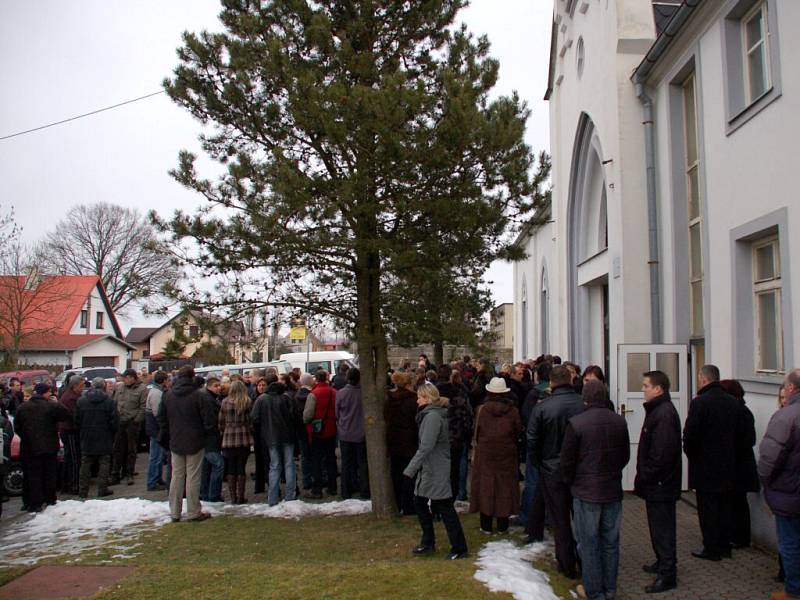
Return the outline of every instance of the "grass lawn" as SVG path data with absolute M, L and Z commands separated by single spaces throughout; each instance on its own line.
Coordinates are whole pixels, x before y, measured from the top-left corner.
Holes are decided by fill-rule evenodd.
M 493 594 L 473 577 L 476 570 L 474 560 L 480 548 L 489 538 L 479 532 L 477 515 L 461 514 L 470 550 L 470 560 L 446 561 L 449 546 L 443 526 L 437 523 L 438 549 L 436 555 L 420 558 L 412 556 L 409 551 L 418 543 L 419 531 L 415 518 L 380 521 L 368 515 L 341 517 L 313 517 L 296 521 L 264 518 L 218 517 L 205 522 L 170 524 L 140 537 L 132 551 L 133 558 L 112 558 L 121 551 L 117 548 L 86 553 L 73 563 L 136 566 L 136 572 L 96 598 L 130 600 L 160 598 L 198 600 L 207 598 L 216 600 L 261 598 L 317 600 L 396 598 L 410 599 L 455 598 L 466 600 L 475 598 L 512 599 L 511 594 Z M 551 573 L 551 581 L 557 594 L 570 600 L 568 581 L 553 573 L 553 564 L 541 563 L 535 566 Z M 0 569 L 0 581 L 7 581 L 22 574 L 27 568 Z

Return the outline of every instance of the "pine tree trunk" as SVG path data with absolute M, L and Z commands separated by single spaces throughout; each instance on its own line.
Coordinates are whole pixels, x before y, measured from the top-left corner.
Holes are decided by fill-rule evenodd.
M 433 344 L 434 354 L 433 362 L 438 366 L 444 365 L 444 342 L 441 340 L 434 340 Z
M 361 380 L 370 486 L 373 513 L 380 518 L 390 518 L 396 514 L 396 509 L 386 443 L 386 426 L 384 418 L 384 407 L 386 400 L 387 345 L 380 314 L 380 257 L 378 253 L 364 251 L 362 256 L 357 256 L 358 270 L 356 281 L 358 295 L 356 337 L 362 376 Z

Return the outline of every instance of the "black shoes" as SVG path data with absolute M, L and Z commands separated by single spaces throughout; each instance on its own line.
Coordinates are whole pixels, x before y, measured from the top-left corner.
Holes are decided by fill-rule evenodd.
M 148 492 L 163 491 L 167 489 L 165 484 L 157 484 L 154 486 L 146 488 Z
M 642 565 L 642 570 L 646 573 L 652 574 L 656 574 L 658 571 L 658 563 L 657 561 L 651 564 L 646 564 Z
M 113 495 L 114 491 L 107 489 L 103 490 L 98 491 L 98 493 L 97 497 L 99 498 L 106 497 L 112 495 Z
M 435 553 L 435 547 L 433 546 L 419 545 L 412 550 L 412 554 L 419 556 Z
M 676 578 L 665 578 L 661 576 L 658 576 L 653 584 L 645 587 L 645 592 L 649 594 L 654 593 L 661 593 L 677 588 L 677 583 Z
M 692 551 L 691 555 L 696 558 L 717 562 L 721 561 L 722 557 L 718 554 L 713 554 L 708 552 L 708 551 L 704 549 L 701 551 Z
M 448 556 L 448 560 L 455 560 L 464 559 L 468 557 L 468 555 L 467 551 L 463 551 L 457 552 L 453 551 L 455 552 L 451 552 Z

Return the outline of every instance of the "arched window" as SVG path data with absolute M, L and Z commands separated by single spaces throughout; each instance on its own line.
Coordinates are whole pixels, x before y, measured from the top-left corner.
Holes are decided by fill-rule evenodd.
M 549 354 L 549 290 L 546 265 L 542 267 L 540 300 L 540 354 Z
M 528 357 L 528 317 L 527 286 L 524 274 L 522 279 L 521 302 L 521 310 L 520 314 L 521 318 L 520 355 L 521 353 L 520 359 L 523 360 Z

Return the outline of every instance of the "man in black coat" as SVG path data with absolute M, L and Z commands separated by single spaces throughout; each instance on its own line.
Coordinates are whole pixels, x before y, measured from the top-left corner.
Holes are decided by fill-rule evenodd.
M 645 418 L 640 435 L 637 458 L 637 471 L 634 486 L 635 493 L 645 500 L 651 543 L 656 556 L 656 563 L 643 565 L 643 571 L 657 575 L 655 582 L 644 589 L 648 593 L 659 593 L 676 587 L 677 575 L 676 532 L 676 503 L 680 496 L 682 472 L 680 418 L 670 398 L 670 381 L 666 374 L 660 371 L 653 371 L 643 374 L 643 384 Z
M 696 490 L 699 522 L 703 539 L 703 550 L 691 552 L 693 557 L 715 561 L 731 555 L 728 533 L 726 527 L 730 520 L 730 495 L 734 488 L 736 469 L 736 442 L 739 423 L 740 407 L 736 399 L 725 392 L 719 382 L 719 369 L 713 365 L 705 365 L 700 370 L 698 377 L 699 389 L 698 394 L 690 404 L 683 435 L 684 451 L 689 460 L 689 487 Z
M 618 571 L 620 528 L 622 512 L 622 472 L 630 459 L 630 442 L 625 419 L 608 408 L 608 393 L 604 383 L 591 379 L 581 390 L 586 409 L 569 420 L 565 433 L 561 453 L 561 469 L 564 482 L 569 485 L 573 498 L 575 530 L 582 561 L 582 577 L 587 598 L 615 598 Z
M 179 369 L 178 376 L 171 390 L 167 392 L 159 407 L 158 419 L 159 427 L 159 443 L 164 447 L 170 449 L 172 462 L 172 475 L 169 490 L 169 502 L 172 521 L 181 520 L 182 500 L 185 492 L 187 500 L 187 520 L 196 521 L 207 519 L 210 515 L 201 511 L 201 504 L 199 499 L 201 474 L 206 442 L 208 437 L 218 426 L 213 414 L 201 397 L 195 381 L 194 371 L 191 366 L 185 365 Z
M 569 487 L 563 480 L 560 465 L 561 448 L 567 424 L 570 418 L 583 411 L 584 407 L 582 397 L 575 392 L 571 385 L 572 375 L 568 368 L 560 365 L 553 368 L 550 377 L 551 395 L 534 407 L 528 425 L 527 433 L 529 457 L 532 463 L 540 472 L 539 484 L 542 488 L 547 510 L 552 519 L 558 570 L 567 577 L 573 579 L 577 578 L 575 542 L 572 534 L 570 512 L 572 508 L 572 498 Z
M 45 504 L 56 504 L 57 455 L 59 448 L 58 423 L 65 422 L 72 417 L 67 408 L 52 399 L 50 384 L 39 383 L 35 387 L 31 398 L 17 409 L 14 425 L 17 433 L 20 437 L 23 475 L 27 492 L 23 500 L 29 512 L 40 512 Z
M 222 502 L 222 485 L 225 469 L 225 463 L 221 451 L 221 436 L 218 428 L 216 428 L 207 436 L 201 476 L 200 499 L 204 501 L 215 502 Z M 213 413 L 213 420 L 217 423 L 222 402 L 220 380 L 215 377 L 209 377 L 206 381 L 204 387 L 200 393 L 207 410 Z
M 79 433 L 82 456 L 79 479 L 79 497 L 84 498 L 88 497 L 92 465 L 98 464 L 98 497 L 105 497 L 113 493 L 108 487 L 115 436 L 119 423 L 119 418 L 116 404 L 105 392 L 105 380 L 99 376 L 92 380 L 91 387 L 77 401 L 74 423 Z

